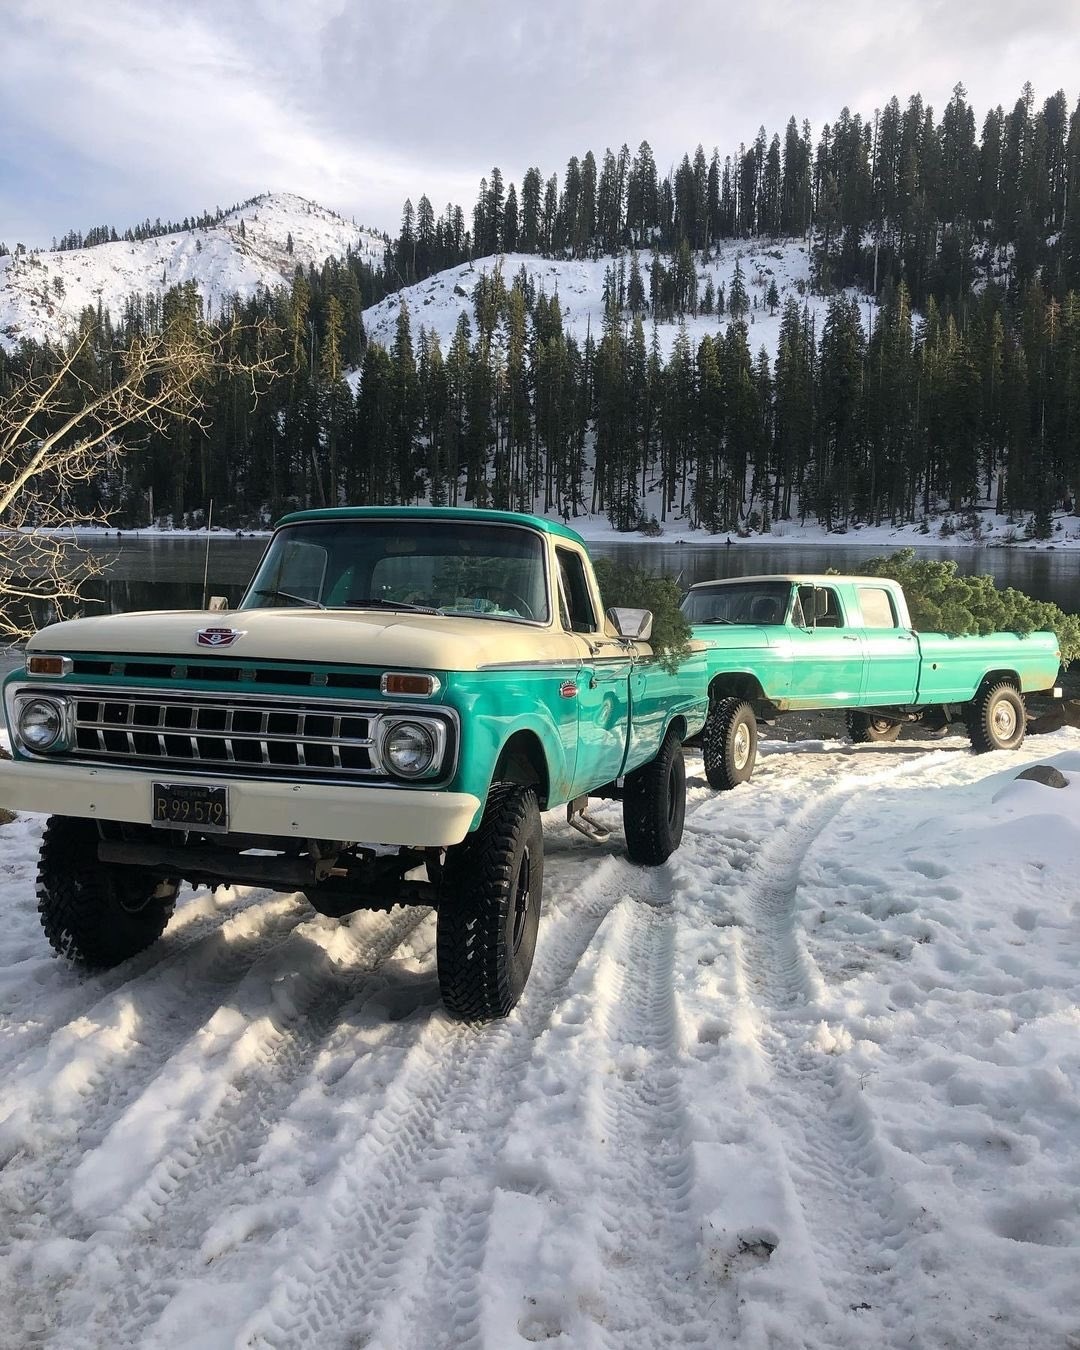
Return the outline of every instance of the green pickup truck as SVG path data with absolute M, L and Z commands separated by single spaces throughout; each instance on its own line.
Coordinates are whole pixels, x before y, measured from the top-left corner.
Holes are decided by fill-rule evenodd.
M 957 637 L 913 630 L 902 588 L 892 580 L 855 576 L 778 575 L 745 577 L 699 583 L 690 588 L 682 607 L 694 636 L 706 644 L 710 713 L 701 739 L 706 776 L 713 787 L 726 790 L 751 778 L 756 755 L 757 723 L 791 710 L 846 709 L 849 734 L 855 743 L 895 741 L 905 723 L 918 722 L 937 732 L 962 719 L 976 751 L 1018 748 L 1026 733 L 1025 693 L 1052 689 L 1060 670 L 1060 645 L 1054 632 Z
M 180 885 L 246 884 L 305 894 L 317 911 L 332 916 L 411 903 L 437 908 L 437 972 L 444 1003 L 457 1016 L 478 1020 L 506 1014 L 522 994 L 536 941 L 544 877 L 540 811 L 562 806 L 584 834 L 599 832 L 585 812 L 590 795 L 621 798 L 628 855 L 635 862 L 658 865 L 680 844 L 686 803 L 682 742 L 702 729 L 708 711 L 703 652 L 673 670 L 653 656 L 647 610 L 604 610 L 585 545 L 569 528 L 530 516 L 478 509 L 343 508 L 296 513 L 281 521 L 238 609 L 140 613 L 69 621 L 41 630 L 28 645 L 24 670 L 9 676 L 2 689 L 14 760 L 0 762 L 0 806 L 50 814 L 41 849 L 38 897 L 42 925 L 54 950 L 91 966 L 113 966 L 158 939 L 168 923 Z

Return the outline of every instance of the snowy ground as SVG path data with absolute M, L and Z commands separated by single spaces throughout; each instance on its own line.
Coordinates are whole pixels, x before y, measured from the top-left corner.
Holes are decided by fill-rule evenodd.
M 885 1347 L 1068 1350 L 1080 1346 L 1080 898 L 1080 733 L 1030 739 L 1019 754 L 972 755 L 963 739 L 853 748 L 838 741 L 768 742 L 752 782 L 727 795 L 709 792 L 693 755 L 686 838 L 668 865 L 650 872 L 627 863 L 619 833 L 598 850 L 549 816 L 545 913 L 531 982 L 508 1020 L 478 1030 L 449 1022 L 436 999 L 433 916 L 410 910 L 337 922 L 315 917 L 299 898 L 252 891 L 190 892 L 160 945 L 108 975 L 81 976 L 47 955 L 34 910 L 33 877 L 40 818 L 0 827 L 7 916 L 0 943 L 0 1345 L 7 1347 L 490 1347 Z M 1023 766 L 1052 761 L 1072 780 L 1064 791 L 1014 779 Z

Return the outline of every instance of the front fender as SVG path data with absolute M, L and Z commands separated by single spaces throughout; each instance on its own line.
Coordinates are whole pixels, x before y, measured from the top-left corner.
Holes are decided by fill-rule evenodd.
M 564 684 L 572 683 L 573 669 L 555 669 L 454 673 L 449 676 L 445 700 L 457 709 L 460 718 L 461 744 L 457 771 L 450 790 L 474 794 L 481 802 L 472 828 L 478 825 L 499 758 L 510 739 L 521 731 L 535 736 L 545 757 L 548 786 L 546 806 L 552 807 L 568 801 L 577 758 L 578 722 L 576 700 L 561 693 Z

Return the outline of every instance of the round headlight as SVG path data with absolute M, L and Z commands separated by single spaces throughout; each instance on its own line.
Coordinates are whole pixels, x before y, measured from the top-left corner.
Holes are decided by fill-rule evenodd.
M 384 744 L 384 752 L 395 773 L 408 777 L 415 777 L 424 773 L 431 767 L 435 753 L 435 741 L 432 732 L 422 725 L 410 722 L 402 722 L 394 726 L 387 735 Z
M 31 699 L 21 704 L 18 714 L 17 729 L 20 738 L 28 748 L 41 752 L 47 751 L 55 745 L 63 729 L 63 716 L 60 708 L 54 701 L 43 699 Z

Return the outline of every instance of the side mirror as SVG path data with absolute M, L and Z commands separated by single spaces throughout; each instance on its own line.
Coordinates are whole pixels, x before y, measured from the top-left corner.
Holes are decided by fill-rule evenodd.
M 208 609 L 211 612 L 223 612 L 229 609 L 227 597 L 223 596 L 211 596 L 209 600 Z
M 607 610 L 607 616 L 621 638 L 629 640 L 648 641 L 651 636 L 653 624 L 653 613 L 645 609 L 622 607 L 612 607 Z

